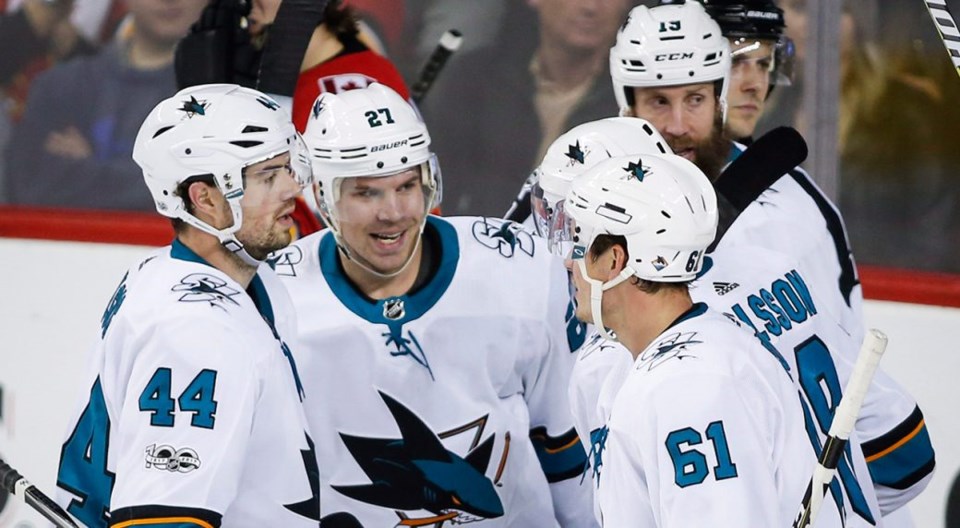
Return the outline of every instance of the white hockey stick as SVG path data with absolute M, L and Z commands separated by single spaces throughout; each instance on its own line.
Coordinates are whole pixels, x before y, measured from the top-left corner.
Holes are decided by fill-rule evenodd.
M 960 31 L 946 4 L 946 0 L 926 0 L 925 4 L 937 28 L 942 41 L 958 74 L 960 74 Z
M 14 469 L 0 458 L 0 488 L 23 500 L 41 514 L 58 528 L 78 528 L 78 526 L 62 508 L 35 486 L 30 483 Z
M 842 456 L 866 395 L 868 388 L 887 345 L 888 340 L 885 334 L 875 329 L 870 329 L 866 334 L 856 362 L 832 421 L 826 441 L 813 474 L 806 490 L 799 513 L 793 524 L 793 528 L 806 528 L 813 524 L 820 509 L 825 495 L 834 476 L 839 460 Z

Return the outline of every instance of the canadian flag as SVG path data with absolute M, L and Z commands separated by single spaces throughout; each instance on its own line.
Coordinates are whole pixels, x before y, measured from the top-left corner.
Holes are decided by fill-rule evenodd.
M 339 93 L 350 90 L 364 88 L 376 81 L 376 80 L 365 75 L 354 73 L 341 74 L 324 77 L 318 80 L 318 85 L 321 93 Z

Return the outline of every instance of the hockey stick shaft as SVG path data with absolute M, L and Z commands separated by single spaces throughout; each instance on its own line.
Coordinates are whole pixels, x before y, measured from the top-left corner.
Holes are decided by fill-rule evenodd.
M 925 3 L 929 13 L 937 28 L 941 39 L 946 49 L 955 68 L 960 76 L 960 33 L 955 20 L 947 7 L 946 0 L 926 0 Z
M 73 522 L 67 513 L 51 499 L 28 481 L 14 469 L 0 458 L 0 484 L 2 488 L 11 494 L 20 498 L 59 528 L 77 528 L 77 524 Z
M 805 528 L 811 526 L 815 520 L 826 492 L 832 480 L 839 461 L 843 454 L 865 398 L 867 391 L 887 344 L 888 338 L 877 329 L 870 329 L 866 334 L 856 362 L 843 394 L 841 401 L 836 410 L 828 433 L 828 437 L 804 496 L 800 511 L 793 525 L 794 528 Z
M 444 33 L 440 39 L 438 45 L 430 56 L 422 69 L 418 79 L 411 89 L 411 97 L 415 103 L 419 104 L 423 99 L 434 83 L 438 75 L 451 55 L 458 50 L 462 43 L 462 37 L 460 32 L 454 28 Z

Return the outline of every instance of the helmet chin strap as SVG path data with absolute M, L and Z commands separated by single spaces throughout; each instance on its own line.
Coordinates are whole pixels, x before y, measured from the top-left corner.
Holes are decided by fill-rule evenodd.
M 604 338 L 610 341 L 618 342 L 616 335 L 603 324 L 602 315 L 602 296 L 604 291 L 611 289 L 634 275 L 634 271 L 630 266 L 626 266 L 614 279 L 606 282 L 591 278 L 587 272 L 585 259 L 577 259 L 582 278 L 590 284 L 591 311 L 594 324 Z
M 235 234 L 242 222 L 242 214 L 239 209 L 239 205 L 234 209 L 233 204 L 230 205 L 233 212 L 234 222 L 231 226 L 225 229 L 217 229 L 199 219 L 193 215 L 188 213 L 181 214 L 179 218 L 188 224 L 200 230 L 217 238 L 221 245 L 230 252 L 235 255 L 246 264 L 254 268 L 258 267 L 264 262 L 255 258 L 249 254 L 242 243 L 236 238 Z

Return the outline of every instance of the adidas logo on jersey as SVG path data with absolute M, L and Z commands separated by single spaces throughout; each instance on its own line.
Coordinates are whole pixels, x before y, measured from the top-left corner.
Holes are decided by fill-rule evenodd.
M 739 287 L 739 284 L 734 282 L 733 283 L 723 282 L 714 282 L 713 284 L 715 291 L 718 295 L 722 296 L 730 292 L 735 288 Z

